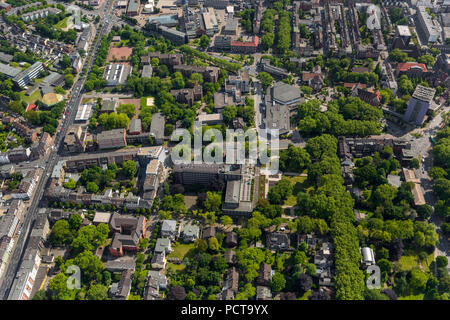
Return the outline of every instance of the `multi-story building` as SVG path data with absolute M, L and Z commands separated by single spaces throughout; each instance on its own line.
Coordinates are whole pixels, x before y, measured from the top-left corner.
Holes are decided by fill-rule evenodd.
M 434 43 L 439 39 L 441 35 L 442 29 L 439 23 L 436 19 L 432 19 L 432 18 L 428 13 L 425 6 L 419 6 L 417 10 L 417 16 L 416 18 L 418 35 L 425 44 L 427 44 L 430 42 Z
M 187 88 L 176 90 L 171 90 L 170 93 L 179 103 L 187 104 L 191 107 L 195 101 L 201 99 L 203 95 L 202 92 L 202 87 L 199 85 L 197 85 L 193 88 Z
M 231 46 L 231 50 L 232 52 L 243 53 L 256 53 L 259 47 L 259 37 L 254 35 L 251 41 L 231 41 L 230 46 Z
M 180 64 L 182 65 L 175 65 L 173 68 L 174 72 L 181 72 L 183 76 L 188 77 L 193 73 L 198 73 L 202 75 L 205 82 L 209 82 L 214 83 L 218 81 L 219 73 L 219 68 L 215 67 L 202 67 L 190 65 L 186 65 Z
M 73 125 L 68 128 L 68 131 L 64 139 L 64 149 L 66 152 L 73 153 L 79 153 L 84 152 L 86 148 L 85 139 L 85 134 L 83 131 L 82 127 L 78 125 Z
M 208 8 L 202 13 L 202 17 L 205 28 L 206 35 L 210 36 L 210 37 L 214 36 L 214 34 L 218 32 L 218 24 L 215 12 L 216 11 L 212 8 Z
M 8 296 L 8 300 L 27 300 L 31 299 L 32 292 L 36 281 L 36 277 L 41 263 L 41 259 L 40 252 L 44 246 L 44 243 L 50 231 L 48 220 L 45 214 L 39 213 L 28 241 L 19 270 L 17 272 Z
M 58 14 L 62 11 L 56 8 L 49 7 L 47 8 L 22 14 L 22 20 L 26 22 L 31 21 L 35 21 L 33 20 L 44 18 L 51 14 L 57 15 Z
M 110 229 L 114 234 L 110 248 L 110 253 L 115 256 L 122 256 L 125 251 L 137 251 L 140 238 L 145 238 L 146 234 L 146 218 L 142 216 L 137 218 L 129 216 L 125 216 L 114 213 L 109 224 Z
M 127 16 L 134 16 L 138 15 L 139 11 L 139 8 L 140 4 L 139 0 L 129 0 L 126 13 Z
M 97 135 L 97 142 L 100 150 L 101 149 L 120 148 L 125 146 L 127 145 L 126 138 L 126 130 L 124 129 L 114 129 L 112 130 L 104 131 Z
M 169 54 L 157 52 L 149 52 L 146 56 L 142 56 L 141 58 L 141 62 L 145 65 L 151 64 L 151 62 L 152 58 L 156 58 L 159 60 L 159 64 L 162 64 L 172 66 L 183 64 L 183 55 L 181 54 Z
M 420 125 L 423 123 L 425 115 L 430 107 L 436 91 L 436 89 L 432 88 L 428 88 L 421 85 L 418 85 L 415 90 L 411 99 L 409 102 L 408 107 L 404 115 L 403 119 L 404 121 L 413 123 L 416 125 Z
M 38 77 L 40 72 L 44 70 L 42 62 L 38 61 L 25 70 L 17 74 L 13 79 L 13 81 L 19 85 L 20 87 L 24 87 L 29 84 L 32 80 Z

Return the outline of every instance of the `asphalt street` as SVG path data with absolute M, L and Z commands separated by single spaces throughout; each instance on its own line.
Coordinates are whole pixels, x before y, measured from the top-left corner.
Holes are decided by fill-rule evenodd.
M 86 79 L 85 77 L 80 77 L 72 88 L 72 95 L 68 104 L 64 112 L 69 115 L 62 119 L 54 140 L 54 148 L 52 148 L 45 165 L 43 174 L 38 184 L 34 197 L 26 215 L 25 214 L 22 230 L 2 281 L 0 288 L 0 299 L 6 300 L 8 296 L 16 274 L 20 265 L 29 236 L 31 230 L 37 215 L 39 204 L 43 196 L 48 179 L 55 165 L 59 159 L 58 152 L 62 151 L 62 142 L 67 129 L 74 121 L 78 107 L 81 101 L 84 83 Z M 88 66 L 87 75 L 89 73 L 96 56 L 100 42 L 102 37 L 109 32 L 111 23 L 112 0 L 108 0 L 104 7 L 104 15 L 101 15 L 101 19 L 98 25 L 102 25 L 101 29 L 97 31 L 98 37 L 97 41 L 91 48 L 92 55 L 89 61 L 84 61 Z

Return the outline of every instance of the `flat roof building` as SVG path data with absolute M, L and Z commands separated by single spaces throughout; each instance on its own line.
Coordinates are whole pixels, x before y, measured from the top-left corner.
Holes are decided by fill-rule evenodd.
M 106 66 L 104 73 L 103 78 L 107 83 L 108 86 L 113 86 L 121 84 L 125 84 L 129 75 L 131 74 L 132 69 L 130 65 L 124 64 L 110 64 Z
M 163 143 L 164 139 L 165 119 L 163 114 L 161 113 L 156 113 L 152 115 L 152 119 L 150 129 L 150 134 L 152 138 L 154 143 L 159 145 Z
M 77 112 L 75 119 L 75 122 L 86 122 L 90 118 L 92 111 L 92 105 L 85 104 L 79 106 Z
M 123 129 L 116 129 L 105 131 L 102 132 L 97 135 L 97 142 L 100 150 L 101 149 L 120 148 L 125 146 L 127 145 L 126 140 L 126 133 L 125 129 L 121 128 Z
M 1 63 L 0 64 L 0 73 L 5 75 L 8 78 L 13 78 L 18 75 L 21 71 L 21 69 L 12 67 L 8 65 Z
M 25 70 L 17 74 L 13 79 L 13 81 L 17 83 L 20 87 L 24 87 L 30 83 L 31 81 L 39 76 L 40 72 L 44 70 L 42 62 L 38 61 Z
M 293 86 L 280 81 L 275 83 L 273 87 L 271 88 L 272 100 L 280 104 L 285 105 L 289 105 L 293 104 L 300 103 L 301 99 L 301 93 L 299 88 Z
M 127 16 L 134 16 L 138 15 L 140 3 L 139 0 L 129 0 L 126 13 Z
M 425 45 L 429 42 L 436 42 L 440 37 L 442 29 L 438 21 L 430 16 L 426 10 L 426 7 L 420 5 L 417 10 L 417 28 L 418 34 Z

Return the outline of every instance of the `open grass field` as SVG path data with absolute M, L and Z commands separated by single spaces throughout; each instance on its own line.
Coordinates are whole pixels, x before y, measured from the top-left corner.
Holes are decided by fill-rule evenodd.
M 174 272 L 183 271 L 186 267 L 186 266 L 182 264 L 176 265 L 178 264 L 168 263 L 167 264 L 167 269 L 172 271 Z
M 434 257 L 433 253 L 432 253 L 426 257 L 421 263 L 417 254 L 410 253 L 412 254 L 405 255 L 400 258 L 398 262 L 401 270 L 404 271 L 409 271 L 413 269 L 422 265 L 423 269 L 424 272 L 429 271 L 429 267 L 431 263 L 434 259 Z
M 193 243 L 189 243 L 191 244 L 179 244 L 173 247 L 173 251 L 167 256 L 169 257 L 175 257 L 181 260 L 192 250 L 194 250 L 195 246 Z
M 25 91 L 20 92 L 21 100 L 29 104 L 31 104 L 35 102 L 37 100 L 41 100 L 42 98 L 40 91 L 41 90 L 37 90 L 34 92 L 29 96 L 28 97 L 25 93 Z
M 61 20 L 56 24 L 54 26 L 55 28 L 60 29 L 67 28 L 68 26 L 68 21 L 69 17 L 67 17 Z

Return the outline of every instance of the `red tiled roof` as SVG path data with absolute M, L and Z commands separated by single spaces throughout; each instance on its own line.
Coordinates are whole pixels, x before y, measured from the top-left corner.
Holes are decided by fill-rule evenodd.
M 402 71 L 407 71 L 414 67 L 414 68 L 418 68 L 422 69 L 422 72 L 427 72 L 427 69 L 425 64 L 421 63 L 409 62 L 405 62 L 407 63 L 398 63 L 397 66 L 397 70 Z
M 358 83 L 344 83 L 343 86 L 347 88 L 353 88 L 356 84 L 357 86 L 357 88 L 361 88 L 363 89 L 367 87 L 366 84 Z
M 37 106 L 34 104 L 29 104 L 26 110 L 27 111 L 34 110 L 32 111 L 37 111 Z
M 231 41 L 231 46 L 240 46 L 242 47 L 246 46 L 250 47 L 254 47 L 258 46 L 259 41 L 259 37 L 258 36 L 254 36 L 253 41 L 249 42 L 233 41 Z

